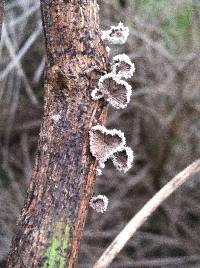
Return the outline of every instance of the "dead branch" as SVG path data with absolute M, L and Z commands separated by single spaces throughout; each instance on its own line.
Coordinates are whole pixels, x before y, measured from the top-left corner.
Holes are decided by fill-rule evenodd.
M 198 159 L 185 169 L 177 175 L 169 182 L 147 202 L 143 208 L 133 217 L 125 227 L 118 235 L 106 250 L 94 266 L 94 268 L 106 268 L 112 261 L 116 256 L 122 249 L 127 242 L 135 233 L 147 220 L 158 207 L 173 193 L 185 182 L 193 176 L 200 172 L 200 159 Z

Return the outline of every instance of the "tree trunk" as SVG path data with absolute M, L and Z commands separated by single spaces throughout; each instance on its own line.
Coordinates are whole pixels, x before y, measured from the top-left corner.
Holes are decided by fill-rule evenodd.
M 75 263 L 82 231 L 84 226 L 88 202 L 92 192 L 96 169 L 96 161 L 91 155 L 89 149 L 89 131 L 92 125 L 99 124 L 104 124 L 107 116 L 107 108 L 104 102 L 92 101 L 90 95 L 92 89 L 97 83 L 100 74 L 107 69 L 107 60 L 105 48 L 100 38 L 100 33 L 98 17 L 98 10 L 96 0 L 41 0 L 42 16 L 46 43 L 47 59 L 45 79 L 45 93 L 44 116 L 41 128 L 37 156 L 26 201 L 18 223 L 18 231 L 13 241 L 11 250 L 6 267 L 57 267 L 61 268 L 68 267 L 75 267 Z
M 0 0 L 0 39 L 1 41 L 1 36 L 2 24 L 3 20 L 4 8 L 4 0 Z

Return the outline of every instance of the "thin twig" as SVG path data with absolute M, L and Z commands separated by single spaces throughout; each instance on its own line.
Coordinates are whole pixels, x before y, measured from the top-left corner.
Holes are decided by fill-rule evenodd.
M 147 202 L 144 206 L 129 222 L 125 227 L 118 235 L 96 263 L 93 268 L 106 268 L 112 261 L 116 256 L 122 249 L 127 242 L 143 224 L 161 204 L 176 190 L 186 181 L 193 176 L 200 172 L 200 159 L 198 159 L 189 166 L 182 171 L 177 175 L 169 182 Z

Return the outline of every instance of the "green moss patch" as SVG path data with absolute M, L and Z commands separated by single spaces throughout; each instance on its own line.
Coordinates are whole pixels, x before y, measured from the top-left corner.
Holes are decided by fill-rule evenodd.
M 70 228 L 69 225 L 66 225 L 65 228 L 63 223 L 58 223 L 55 225 L 55 229 L 53 237 L 50 242 L 50 244 L 45 253 L 44 254 L 45 261 L 42 267 L 43 268 L 56 268 L 56 267 L 60 268 L 64 268 L 67 261 L 66 252 L 68 247 L 69 241 Z

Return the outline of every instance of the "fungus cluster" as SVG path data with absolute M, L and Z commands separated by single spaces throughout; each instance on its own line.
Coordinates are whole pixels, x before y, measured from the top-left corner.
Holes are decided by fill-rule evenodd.
M 100 125 L 96 125 L 91 128 L 89 133 L 90 139 L 90 152 L 96 159 L 98 164 L 97 167 L 97 175 L 101 175 L 106 162 L 110 158 L 112 161 L 114 166 L 121 172 L 126 172 L 131 168 L 134 157 L 132 149 L 126 146 L 126 140 L 123 132 L 115 129 L 108 129 L 104 126 Z M 129 104 L 132 91 L 131 86 L 124 80 L 131 78 L 135 71 L 135 66 L 126 54 L 121 54 L 113 57 L 111 65 L 111 71 L 100 78 L 96 88 L 92 90 L 91 94 L 92 100 L 98 100 L 102 98 L 116 109 L 124 109 Z M 120 22 L 117 26 L 112 26 L 108 31 L 102 31 L 102 39 L 105 43 L 105 45 L 110 44 L 125 44 L 129 34 L 129 29 Z M 106 211 L 108 204 L 108 198 L 102 194 L 95 197 L 92 197 L 89 204 L 95 210 L 102 213 Z M 110 48 L 106 46 L 107 53 L 109 54 Z
M 92 127 L 89 134 L 90 134 L 90 150 L 92 154 L 96 159 L 98 162 L 98 168 L 97 172 L 101 175 L 101 169 L 105 168 L 105 163 L 108 159 L 112 160 L 115 167 L 120 171 L 125 173 L 126 172 L 130 169 L 134 158 L 133 152 L 131 148 L 126 146 L 126 140 L 124 134 L 124 133 L 119 130 L 113 129 L 108 129 L 103 126 L 99 125 L 97 125 Z
M 111 68 L 111 72 L 104 75 L 100 78 L 98 83 L 97 88 L 93 89 L 91 93 L 92 100 L 97 100 L 102 98 L 106 101 L 112 106 L 116 109 L 124 109 L 130 101 L 130 99 L 132 92 L 132 87 L 124 80 L 131 78 L 135 71 L 135 65 L 131 61 L 129 57 L 125 54 L 121 54 L 115 56 L 112 61 Z M 102 37 L 103 40 L 107 40 L 105 37 L 107 32 L 107 35 L 111 35 L 115 33 L 115 39 L 121 38 L 122 36 L 127 39 L 128 36 L 124 33 L 128 33 L 127 28 L 128 27 L 124 27 L 122 23 L 115 27 L 111 25 L 111 30 L 103 32 Z M 106 49 L 109 54 L 109 47 L 106 47 Z

